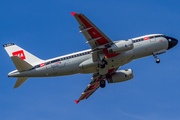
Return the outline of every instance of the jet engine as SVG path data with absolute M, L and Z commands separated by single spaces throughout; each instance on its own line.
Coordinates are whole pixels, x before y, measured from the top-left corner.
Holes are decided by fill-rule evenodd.
M 134 48 L 134 46 L 132 40 L 122 40 L 120 41 L 115 43 L 109 48 L 107 48 L 108 53 L 121 53 L 127 51 L 128 51 Z
M 109 82 L 107 83 L 114 83 L 123 82 L 131 79 L 135 76 L 133 76 L 133 72 L 132 69 L 129 69 L 125 70 L 120 70 L 115 73 L 116 74 L 111 75 L 110 79 L 109 77 L 107 81 Z

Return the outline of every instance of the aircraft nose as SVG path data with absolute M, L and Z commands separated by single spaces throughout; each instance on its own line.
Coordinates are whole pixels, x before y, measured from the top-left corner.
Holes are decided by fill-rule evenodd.
M 172 48 L 178 44 L 178 40 L 174 38 L 170 37 L 166 37 L 166 38 L 168 41 L 168 50 Z

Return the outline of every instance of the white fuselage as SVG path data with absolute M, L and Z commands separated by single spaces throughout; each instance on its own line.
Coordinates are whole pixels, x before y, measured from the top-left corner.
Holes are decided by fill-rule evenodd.
M 83 74 L 89 73 L 93 73 L 97 71 L 98 69 L 98 62 L 93 62 L 92 60 L 91 49 L 87 50 L 86 50 L 75 53 L 62 56 L 44 61 L 44 62 L 37 65 L 32 69 L 27 71 L 19 72 L 16 70 L 8 74 L 8 76 L 13 77 L 44 77 L 61 76 L 70 75 L 80 73 L 85 73 Z M 168 40 L 164 37 L 159 34 L 152 34 L 154 35 L 147 35 L 145 36 L 150 38 L 150 36 L 157 36 L 159 35 L 159 37 L 155 37 L 144 41 L 144 36 L 136 38 L 130 39 L 133 41 L 134 47 L 133 49 L 125 52 L 123 52 L 118 55 L 117 56 L 106 59 L 108 63 L 108 65 L 106 65 L 106 69 L 110 69 L 119 67 L 124 65 L 136 59 L 152 55 L 155 53 L 159 54 L 165 52 L 168 48 Z M 83 63 L 88 64 L 88 66 L 83 66 Z

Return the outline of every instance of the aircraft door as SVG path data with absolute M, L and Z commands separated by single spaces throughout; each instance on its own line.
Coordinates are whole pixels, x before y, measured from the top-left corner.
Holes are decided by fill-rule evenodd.
M 46 62 L 45 65 L 46 65 L 46 69 L 47 69 L 51 68 L 51 64 L 50 63 L 52 62 Z
M 65 61 L 61 61 L 59 64 L 59 68 L 64 67 L 66 63 Z
M 154 36 L 150 36 L 149 38 L 151 43 L 156 41 L 156 38 Z

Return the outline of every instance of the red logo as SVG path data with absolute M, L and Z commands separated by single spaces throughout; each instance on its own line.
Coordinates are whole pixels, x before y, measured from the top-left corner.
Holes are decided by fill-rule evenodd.
M 12 54 L 13 56 L 17 56 L 24 60 L 25 58 L 26 60 L 23 50 L 21 50 L 19 51 L 13 52 Z
M 45 64 L 43 63 L 41 63 L 40 66 L 41 67 L 45 66 Z
M 58 64 L 62 62 L 57 62 L 54 64 Z
M 161 42 L 163 42 L 163 40 L 158 41 Z
M 144 37 L 144 40 L 148 40 L 149 38 L 148 37 Z

